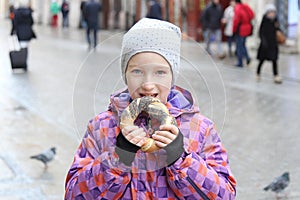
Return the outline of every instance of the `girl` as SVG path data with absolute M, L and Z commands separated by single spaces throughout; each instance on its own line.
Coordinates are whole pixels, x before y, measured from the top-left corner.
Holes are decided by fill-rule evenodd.
M 224 200 L 235 199 L 235 182 L 228 163 L 226 151 L 222 145 L 219 137 L 212 121 L 201 115 L 198 108 L 194 104 L 193 97 L 189 91 L 174 85 L 179 71 L 180 61 L 180 53 L 181 33 L 179 28 L 171 23 L 159 20 L 144 18 L 138 22 L 124 35 L 122 47 L 121 66 L 123 78 L 128 87 L 110 96 L 111 102 L 107 111 L 101 113 L 90 121 L 85 135 L 75 155 L 74 161 L 67 175 L 65 199 L 206 199 L 215 199 Z M 145 153 L 139 149 L 143 145 L 146 134 L 143 129 L 136 126 L 128 126 L 120 130 L 120 115 L 132 100 L 144 96 L 151 96 L 157 98 L 166 105 L 171 115 L 176 119 L 177 125 L 161 125 L 159 130 L 155 132 L 152 137 L 161 149 L 153 153 Z

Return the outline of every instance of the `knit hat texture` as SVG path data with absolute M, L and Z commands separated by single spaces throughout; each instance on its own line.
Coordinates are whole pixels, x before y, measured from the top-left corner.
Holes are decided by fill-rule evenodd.
M 275 13 L 277 9 L 276 8 L 274 4 L 267 4 L 265 7 L 265 13 L 267 13 L 271 11 L 275 11 Z
M 165 21 L 154 19 L 142 18 L 124 35 L 122 44 L 121 55 L 121 67 L 123 80 L 126 82 L 125 72 L 129 61 L 131 57 L 138 53 L 145 52 L 154 52 L 164 57 L 171 67 L 173 75 L 173 79 L 172 83 L 174 84 L 179 72 L 180 62 L 181 33 L 180 28 L 171 23 Z

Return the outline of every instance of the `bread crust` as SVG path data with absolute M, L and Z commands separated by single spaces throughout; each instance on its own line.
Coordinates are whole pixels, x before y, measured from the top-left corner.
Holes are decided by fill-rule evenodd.
M 126 109 L 122 112 L 120 122 L 120 128 L 122 129 L 127 126 L 133 126 L 136 119 L 141 112 L 146 112 L 149 116 L 150 119 L 155 119 L 159 121 L 160 125 L 162 125 L 169 124 L 169 125 L 173 124 L 175 125 L 176 123 L 174 119 L 169 113 L 168 108 L 162 103 L 161 103 L 159 99 L 153 97 L 145 96 L 146 97 L 138 98 L 132 101 Z M 141 147 L 141 150 L 148 153 L 151 152 L 156 151 L 160 149 L 155 143 L 155 140 L 151 138 L 147 138 L 144 143 Z

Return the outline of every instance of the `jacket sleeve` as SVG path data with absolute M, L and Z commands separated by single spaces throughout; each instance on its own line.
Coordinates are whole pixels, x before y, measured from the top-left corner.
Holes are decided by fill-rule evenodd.
M 130 168 L 118 161 L 118 157 L 114 150 L 109 150 L 109 146 L 113 146 L 114 141 L 108 137 L 110 131 L 118 131 L 119 128 L 106 128 L 113 123 L 109 120 L 95 120 L 89 123 L 86 133 L 76 153 L 71 167 L 67 175 L 65 189 L 65 200 L 78 199 L 95 199 L 99 197 L 106 199 L 120 199 L 131 179 Z
M 190 199 L 231 200 L 235 199 L 236 192 L 235 185 L 236 187 L 236 182 L 230 170 L 226 151 L 222 146 L 220 139 L 213 125 L 207 128 L 204 138 L 204 145 L 200 153 L 191 151 L 190 153 L 184 153 L 184 155 L 171 166 L 167 168 L 167 172 L 169 184 L 172 189 L 180 199 L 192 198 Z

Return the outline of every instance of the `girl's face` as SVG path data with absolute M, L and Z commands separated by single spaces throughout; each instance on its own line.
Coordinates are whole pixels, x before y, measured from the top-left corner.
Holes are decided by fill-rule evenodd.
M 172 84 L 172 73 L 171 68 L 168 62 L 160 55 L 156 53 L 150 52 L 143 52 L 132 56 L 128 63 L 126 71 L 126 77 L 128 88 L 130 94 L 132 99 L 139 98 L 145 96 L 150 96 L 158 98 L 163 103 L 167 103 L 167 98 L 169 94 Z

